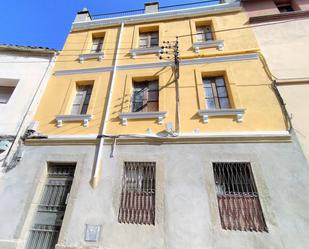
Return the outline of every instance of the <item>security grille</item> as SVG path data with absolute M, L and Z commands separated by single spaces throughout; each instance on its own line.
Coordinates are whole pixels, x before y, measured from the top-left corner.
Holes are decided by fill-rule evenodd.
M 155 225 L 155 168 L 156 162 L 125 162 L 124 167 L 124 172 L 122 186 L 121 200 L 118 219 L 119 223 L 125 223 L 142 224 Z
M 257 190 L 251 168 L 250 163 L 237 163 L 233 162 L 225 163 L 219 162 L 217 163 L 213 163 L 213 167 L 216 187 L 218 204 L 222 228 L 228 230 L 252 231 L 267 232 L 267 228 L 262 211 Z
M 53 249 L 58 239 L 60 228 L 62 226 L 42 225 L 36 224 L 31 231 L 31 236 L 28 242 L 27 248 L 40 249 Z
M 33 227 L 30 231 L 30 234 L 27 245 L 26 249 L 54 249 L 57 242 L 64 215 L 67 200 L 71 187 L 75 170 L 75 166 L 69 165 L 50 165 L 48 168 L 48 176 L 47 183 L 45 184 L 41 200 L 39 205 L 38 210 Z

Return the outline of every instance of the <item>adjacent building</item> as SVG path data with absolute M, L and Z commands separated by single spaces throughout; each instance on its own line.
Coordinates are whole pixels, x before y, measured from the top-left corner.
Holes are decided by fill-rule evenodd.
M 62 50 L 59 55 L 45 91 L 33 119 L 38 125 L 34 131 L 24 137 L 23 156 L 15 168 L 7 172 L 5 181 L 1 181 L 0 208 L 0 228 L 0 248 L 45 249 L 79 248 L 130 249 L 224 249 L 307 248 L 309 230 L 308 197 L 309 167 L 295 136 L 289 132 L 289 122 L 277 91 L 261 56 L 258 43 L 239 2 L 233 2 L 194 7 L 160 7 L 158 3 L 148 3 L 141 13 L 123 13 L 119 16 L 92 16 L 86 8 L 78 13 Z
M 309 0 L 264 0 L 262 1 L 248 0 L 243 2 L 243 6 L 249 17 L 249 22 L 256 35 L 259 45 L 272 73 L 272 77 L 275 82 L 286 105 L 287 110 L 291 118 L 294 130 L 302 146 L 308 161 L 309 158 L 309 94 L 309 72 L 307 69 L 309 61 L 309 50 L 308 46 L 309 38 Z
M 0 167 L 8 163 L 14 154 L 17 161 L 20 155 L 15 154 L 19 143 L 20 137 L 22 136 L 33 119 L 33 116 L 41 96 L 44 90 L 51 72 L 57 51 L 47 48 L 11 45 L 2 44 L 0 47 L 0 61 L 1 65 L 0 70 L 0 143 Z M 6 168 L 14 165 L 6 166 Z

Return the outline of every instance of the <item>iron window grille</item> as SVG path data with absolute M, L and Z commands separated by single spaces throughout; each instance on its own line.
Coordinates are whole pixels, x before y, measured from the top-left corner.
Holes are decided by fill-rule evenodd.
M 97 38 L 93 38 L 92 40 L 92 44 L 91 53 L 98 53 L 102 51 L 102 50 L 104 39 L 103 37 L 99 37 Z
M 44 187 L 42 197 L 39 205 L 35 223 L 30 231 L 29 238 L 26 247 L 28 249 L 54 249 L 58 239 L 67 202 L 67 200 L 71 187 L 74 175 L 75 170 L 75 166 L 71 165 L 55 165 L 57 164 L 48 166 L 48 177 L 47 182 Z
M 124 171 L 122 183 L 122 189 L 119 213 L 118 218 L 119 223 L 143 224 L 148 225 L 155 225 L 155 175 L 156 173 L 155 162 L 124 162 Z
M 213 164 L 213 168 L 216 187 L 218 205 L 222 228 L 226 230 L 252 231 L 261 232 L 266 232 L 268 231 L 263 214 L 257 190 L 252 172 L 250 163 L 234 162 L 218 162 Z
M 158 104 L 159 94 L 158 85 L 158 81 L 154 81 L 134 82 L 133 85 L 132 108 L 132 112 L 153 112 L 158 111 L 159 108 Z
M 152 32 L 143 32 L 139 34 L 139 47 L 142 48 L 146 48 L 157 47 L 158 45 L 158 39 L 159 35 L 158 31 L 154 31 Z
M 213 40 L 213 36 L 212 31 L 210 26 L 200 26 L 196 28 L 196 33 L 197 31 L 196 38 L 197 42 L 202 42 L 211 41 Z
M 203 83 L 207 109 L 219 109 L 230 108 L 230 104 L 228 95 L 224 79 L 223 77 L 212 77 L 210 78 L 205 78 L 203 79 Z
M 91 85 L 77 85 L 76 88 L 76 95 L 72 106 L 71 113 L 71 114 L 76 115 L 86 114 L 87 112 L 91 96 L 93 86 Z

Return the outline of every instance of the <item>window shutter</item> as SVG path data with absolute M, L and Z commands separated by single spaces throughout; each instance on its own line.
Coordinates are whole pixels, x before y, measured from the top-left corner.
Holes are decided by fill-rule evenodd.
M 103 42 L 104 38 L 95 38 L 94 37 L 92 46 L 91 51 L 93 53 L 97 53 L 102 51 Z
M 147 48 L 148 46 L 148 34 L 146 33 L 141 33 L 140 36 L 140 47 L 143 48 Z
M 74 100 L 71 111 L 71 114 L 76 115 L 82 114 L 86 114 L 87 112 L 88 107 L 91 95 L 92 89 L 92 85 L 87 85 L 83 86 L 77 86 L 75 99 Z

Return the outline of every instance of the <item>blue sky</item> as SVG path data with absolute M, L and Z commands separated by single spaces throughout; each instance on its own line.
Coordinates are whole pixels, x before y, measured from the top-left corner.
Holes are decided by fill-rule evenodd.
M 25 45 L 40 46 L 58 49 L 62 49 L 66 37 L 77 12 L 86 7 L 90 10 L 91 14 L 97 14 L 143 8 L 145 2 L 150 2 L 146 0 L 59 0 L 5 0 L 1 2 L 0 29 L 0 44 L 10 44 Z M 159 5 L 163 6 L 192 2 L 196 2 L 199 0 L 161 0 Z

